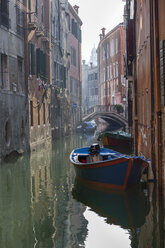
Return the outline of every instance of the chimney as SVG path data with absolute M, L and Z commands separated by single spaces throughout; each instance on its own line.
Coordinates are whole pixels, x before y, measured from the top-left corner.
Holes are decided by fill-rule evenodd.
M 102 35 L 104 39 L 105 33 L 105 28 L 100 29 L 102 30 Z
M 91 70 L 93 68 L 93 64 L 94 63 L 90 62 Z
M 79 6 L 75 5 L 73 7 L 77 14 L 78 16 L 78 12 Z
M 100 42 L 102 40 L 103 36 L 102 34 L 98 35 L 100 36 Z

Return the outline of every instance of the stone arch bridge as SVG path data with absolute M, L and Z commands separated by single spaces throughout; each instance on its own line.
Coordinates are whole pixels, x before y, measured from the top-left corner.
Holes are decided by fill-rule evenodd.
M 84 116 L 83 117 L 82 122 L 93 120 L 99 120 L 97 119 L 101 118 L 107 122 L 114 126 L 113 130 L 114 128 L 115 130 L 115 126 L 118 130 L 119 128 L 128 129 L 128 121 L 124 116 L 123 114 L 118 114 L 114 107 L 115 106 L 113 106 L 98 105 L 93 107 L 88 110 L 88 114 Z

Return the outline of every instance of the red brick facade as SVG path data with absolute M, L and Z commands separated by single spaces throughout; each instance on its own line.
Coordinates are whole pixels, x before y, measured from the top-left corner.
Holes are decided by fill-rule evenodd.
M 119 24 L 119 25 L 115 27 L 115 28 L 105 35 L 105 31 L 104 27 L 102 30 L 102 34 L 100 36 L 100 42 L 97 49 L 98 57 L 99 84 L 99 102 L 101 105 L 105 105 L 110 106 L 117 104 L 124 104 L 123 99 L 125 92 L 124 66 L 124 29 L 123 24 Z

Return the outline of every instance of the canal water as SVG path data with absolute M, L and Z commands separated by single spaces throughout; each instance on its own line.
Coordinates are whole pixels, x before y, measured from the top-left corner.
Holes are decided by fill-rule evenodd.
M 26 155 L 13 162 L 7 162 L 0 165 L 0 247 L 5 248 L 75 248 L 83 247 L 88 248 L 155 248 L 164 247 L 164 227 L 162 201 L 156 191 L 153 183 L 143 183 L 125 192 L 116 193 L 99 191 L 86 185 L 75 177 L 75 172 L 73 166 L 69 160 L 70 153 L 74 148 L 88 145 L 95 141 L 94 137 L 89 136 L 73 135 L 75 136 L 60 139 L 54 144 L 32 152 L 31 155 Z

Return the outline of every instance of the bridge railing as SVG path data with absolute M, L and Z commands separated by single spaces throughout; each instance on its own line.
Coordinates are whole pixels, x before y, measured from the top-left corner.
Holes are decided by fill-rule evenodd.
M 115 108 L 115 105 L 97 105 L 93 107 L 91 107 L 91 108 L 87 110 L 87 115 L 95 112 L 117 112 Z

